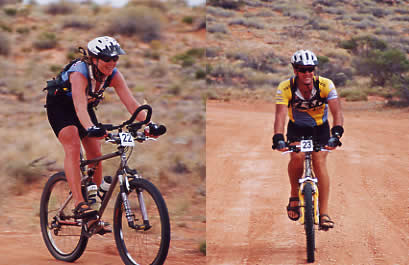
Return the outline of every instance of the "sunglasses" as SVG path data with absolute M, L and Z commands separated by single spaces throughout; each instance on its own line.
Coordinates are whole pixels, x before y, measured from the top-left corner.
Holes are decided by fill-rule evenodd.
M 311 68 L 297 68 L 297 71 L 303 73 L 309 72 L 310 73 L 314 71 L 316 69 L 313 67 L 309 67 Z
M 99 56 L 98 58 L 105 62 L 109 62 L 112 61 L 117 62 L 119 60 L 119 56 L 117 55 L 115 56 Z

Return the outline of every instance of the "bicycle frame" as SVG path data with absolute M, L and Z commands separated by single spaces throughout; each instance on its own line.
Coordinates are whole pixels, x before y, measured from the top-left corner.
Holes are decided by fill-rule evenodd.
M 108 154 L 89 160 L 82 160 L 80 164 L 82 175 L 82 183 L 86 183 L 86 179 L 92 178 L 93 173 L 95 170 L 96 166 L 99 162 L 119 156 L 120 156 L 120 165 L 112 179 L 112 182 L 109 189 L 105 194 L 104 199 L 102 200 L 100 208 L 98 212 L 98 216 L 97 220 L 100 220 L 106 208 L 111 197 L 119 180 L 120 186 L 120 191 L 124 205 L 127 220 L 130 227 L 136 229 L 142 229 L 146 230 L 150 228 L 149 224 L 149 220 L 142 193 L 137 191 L 139 203 L 140 203 L 141 211 L 144 222 L 144 226 L 135 226 L 132 213 L 126 193 L 129 189 L 129 181 L 126 175 L 132 173 L 126 170 L 132 171 L 127 167 L 127 157 L 125 152 L 126 148 L 122 146 L 118 146 L 118 151 Z M 86 166 L 94 164 L 94 166 L 86 172 Z M 140 178 L 139 174 L 131 174 L 136 178 Z

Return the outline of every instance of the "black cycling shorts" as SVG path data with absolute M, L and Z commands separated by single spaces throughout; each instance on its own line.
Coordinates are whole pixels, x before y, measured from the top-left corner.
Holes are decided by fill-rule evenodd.
M 72 97 L 64 95 L 54 96 L 48 95 L 46 102 L 47 114 L 49 122 L 57 138 L 60 131 L 64 128 L 68 126 L 73 125 L 78 128 L 79 135 L 81 139 L 87 135 L 87 131 L 81 124 L 76 113 L 72 98 Z M 94 124 L 98 124 L 97 118 L 93 109 L 91 106 L 88 106 L 88 112 L 90 116 L 91 120 Z
M 290 142 L 296 142 L 300 141 L 302 137 L 313 137 L 313 140 L 318 142 L 318 143 L 322 145 L 326 145 L 327 144 L 330 137 L 330 130 L 328 121 L 327 121 L 321 125 L 312 127 L 299 126 L 290 120 L 288 124 L 287 131 L 287 140 Z

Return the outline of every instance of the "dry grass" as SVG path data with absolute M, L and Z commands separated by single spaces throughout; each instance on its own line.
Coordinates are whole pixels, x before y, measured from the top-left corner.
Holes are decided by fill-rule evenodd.
M 387 42 L 391 46 L 407 52 L 409 48 L 408 42 L 404 40 L 407 29 L 405 15 L 409 10 L 409 6 L 404 3 L 393 6 L 372 1 L 321 1 L 316 0 L 298 1 L 286 0 L 270 2 L 254 0 L 255 1 L 244 1 L 243 5 L 235 9 L 222 9 L 218 7 L 208 6 L 208 11 L 210 20 L 208 31 L 212 34 L 208 34 L 208 83 L 210 87 L 207 93 L 210 97 L 227 100 L 242 94 L 243 98 L 254 97 L 259 97 L 260 93 L 246 93 L 257 88 L 266 90 L 266 94 L 281 81 L 287 78 L 293 74 L 289 66 L 289 58 L 298 49 L 312 49 L 317 55 L 329 57 L 330 62 L 319 69 L 323 76 L 328 75 L 336 81 L 339 88 L 347 88 L 358 77 L 353 62 L 354 55 L 341 48 L 339 43 L 354 36 L 366 35 L 375 36 Z M 357 88 L 351 87 L 340 94 L 351 100 L 366 100 L 366 95 L 362 92 L 351 92 Z M 272 81 L 269 76 L 264 74 L 262 65 L 269 66 L 275 75 Z M 366 82 L 359 88 L 364 91 L 370 88 L 370 82 Z M 271 61 L 266 60 L 268 53 L 272 54 Z M 252 73 L 248 72 L 239 66 L 250 68 Z M 249 23 L 250 19 L 257 19 L 257 23 Z M 265 52 L 257 54 L 259 49 Z M 251 47 L 250 51 L 245 47 Z

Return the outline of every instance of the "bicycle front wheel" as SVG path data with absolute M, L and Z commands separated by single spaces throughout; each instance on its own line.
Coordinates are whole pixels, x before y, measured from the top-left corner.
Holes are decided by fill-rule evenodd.
M 44 188 L 41 199 L 40 206 L 40 222 L 43 239 L 49 251 L 56 259 L 68 262 L 73 262 L 81 256 L 85 249 L 88 241 L 87 237 L 82 235 L 82 227 L 80 223 L 76 222 L 73 217 L 72 209 L 74 209 L 74 201 L 71 197 L 70 189 L 64 172 L 59 172 L 50 177 Z
M 114 232 L 116 244 L 120 255 L 126 265 L 160 265 L 164 263 L 168 253 L 170 238 L 170 225 L 168 211 L 164 200 L 158 189 L 151 183 L 144 179 L 135 179 L 130 182 L 130 191 L 127 196 L 132 215 L 130 218 L 133 222 L 130 225 L 126 216 L 124 201 L 121 193 L 119 193 L 116 201 L 114 213 Z M 145 207 L 148 220 L 143 220 L 142 211 Z
M 310 262 L 314 262 L 315 258 L 314 256 L 315 246 L 315 238 L 314 217 L 313 194 L 312 187 L 311 183 L 306 183 L 304 187 L 304 200 L 305 204 L 304 215 L 305 220 L 304 221 L 304 226 L 306 235 L 307 251 L 307 261 Z

